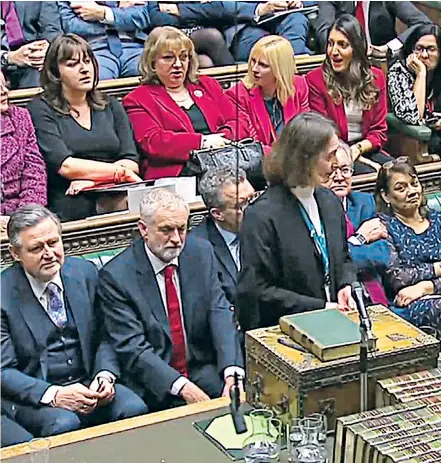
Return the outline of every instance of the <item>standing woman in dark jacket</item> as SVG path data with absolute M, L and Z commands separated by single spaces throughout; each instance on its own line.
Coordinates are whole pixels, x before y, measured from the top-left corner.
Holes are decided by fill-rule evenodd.
M 64 221 L 80 219 L 96 214 L 97 194 L 82 193 L 83 189 L 102 183 L 135 182 L 141 180 L 138 176 L 138 156 L 129 120 L 120 102 L 113 98 L 108 99 L 96 89 L 98 82 L 98 65 L 89 44 L 83 39 L 73 34 L 69 34 L 59 37 L 50 45 L 41 75 L 43 94 L 35 98 L 28 106 L 35 124 L 38 143 L 47 165 L 49 177 L 48 193 L 50 209 L 58 214 Z
M 237 297 L 238 318 L 243 331 L 277 324 L 281 316 L 324 308 L 338 308 L 344 310 L 354 307 L 350 284 L 357 278 L 348 253 L 346 223 L 341 201 L 329 190 L 318 185 L 328 182 L 336 161 L 335 157 L 339 142 L 335 126 L 323 116 L 313 112 L 304 112 L 292 119 L 284 128 L 269 157 L 265 158 L 265 175 L 270 185 L 254 204 L 247 208 L 241 230 L 241 271 L 238 278 Z
M 406 41 L 397 60 L 390 66 L 387 79 L 388 85 L 388 91 L 391 108 L 397 117 L 406 124 L 415 125 L 425 124 L 432 129 L 432 135 L 429 144 L 429 153 L 441 155 L 441 27 L 434 25 L 424 25 L 415 29 Z

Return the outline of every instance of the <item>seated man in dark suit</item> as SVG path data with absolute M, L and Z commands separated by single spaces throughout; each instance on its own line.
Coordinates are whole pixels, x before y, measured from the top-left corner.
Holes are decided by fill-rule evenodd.
M 240 250 L 239 233 L 245 207 L 254 194 L 254 189 L 248 181 L 245 172 L 240 168 L 237 178 L 235 170 L 227 167 L 212 170 L 206 173 L 200 181 L 199 189 L 209 213 L 202 223 L 192 230 L 192 234 L 211 243 L 219 265 L 221 284 L 230 303 L 234 305 L 234 299 L 237 281 L 237 273 L 240 269 Z
M 146 413 L 148 409 L 141 398 L 124 386 L 115 382 L 119 374 L 119 370 L 114 351 L 103 333 L 102 326 L 95 309 L 95 297 L 98 280 L 98 272 L 94 265 L 86 260 L 75 258 L 65 258 L 61 236 L 61 227 L 58 218 L 41 205 L 28 205 L 20 208 L 12 214 L 7 228 L 12 256 L 16 262 L 1 274 L 1 339 L 2 411 L 35 436 L 48 436 L 78 429 L 82 426 L 122 419 Z
M 319 52 L 325 53 L 329 33 L 336 19 L 343 14 L 350 14 L 357 17 L 366 33 L 369 42 L 372 46 L 374 55 L 380 58 L 386 56 L 389 50 L 393 53 L 399 50 L 407 37 L 417 25 L 433 23 L 420 10 L 409 1 L 372 1 L 364 0 L 362 1 L 320 1 L 318 17 L 315 24 L 316 36 Z M 401 34 L 397 36 L 396 27 L 397 18 L 409 27 Z
M 180 196 L 161 188 L 148 191 L 141 202 L 139 228 L 141 238 L 103 267 L 100 273 L 99 298 L 106 326 L 127 379 L 135 390 L 144 396 L 146 403 L 155 410 L 183 404 L 203 401 L 228 394 L 236 373 L 243 378 L 242 360 L 233 314 L 221 288 L 217 273 L 217 263 L 210 244 L 191 236 L 186 240 L 187 223 L 189 216 L 188 206 Z
M 12 89 L 21 88 L 36 87 L 40 85 L 40 73 L 49 44 L 56 36 L 62 32 L 56 1 L 1 1 L 1 68 L 11 82 Z

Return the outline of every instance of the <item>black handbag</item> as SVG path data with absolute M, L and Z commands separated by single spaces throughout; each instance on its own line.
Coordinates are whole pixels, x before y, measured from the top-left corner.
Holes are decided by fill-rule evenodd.
M 221 167 L 230 167 L 235 170 L 238 162 L 240 168 L 244 170 L 250 183 L 257 189 L 263 189 L 266 185 L 262 170 L 263 150 L 261 143 L 249 138 L 238 141 L 234 141 L 222 148 L 193 150 L 190 153 L 190 159 L 187 163 L 186 167 L 186 171 L 192 175 L 201 176 L 206 172 L 213 169 Z

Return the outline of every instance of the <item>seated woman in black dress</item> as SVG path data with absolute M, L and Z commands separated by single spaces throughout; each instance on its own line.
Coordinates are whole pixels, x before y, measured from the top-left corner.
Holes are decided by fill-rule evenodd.
M 35 126 L 38 143 L 48 168 L 48 203 L 51 210 L 59 215 L 64 221 L 84 218 L 96 214 L 97 193 L 82 193 L 82 189 L 102 183 L 136 182 L 142 180 L 136 175 L 139 171 L 137 150 L 128 118 L 121 104 L 115 99 L 107 98 L 96 89 L 98 82 L 98 64 L 88 43 L 83 39 L 73 34 L 56 37 L 49 47 L 41 75 L 42 95 L 35 98 L 28 106 Z
M 389 163 L 384 164 L 378 175 L 375 192 L 377 211 L 381 213 L 388 230 L 390 249 L 390 263 L 386 271 L 393 301 L 390 309 L 417 326 L 431 326 L 441 335 L 441 213 L 434 210 L 429 210 L 415 169 L 410 165 L 407 157 L 401 157 Z

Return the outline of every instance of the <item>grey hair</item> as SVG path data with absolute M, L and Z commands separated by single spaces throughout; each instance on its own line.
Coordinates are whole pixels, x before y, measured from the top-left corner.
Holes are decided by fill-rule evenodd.
M 246 180 L 246 174 L 243 169 L 239 168 L 237 172 L 233 167 L 219 167 L 205 173 L 199 183 L 199 190 L 204 202 L 208 209 L 215 208 L 222 208 L 225 204 L 225 199 L 223 196 L 223 187 L 226 185 L 236 185 Z
M 178 194 L 164 188 L 154 188 L 145 192 L 140 204 L 140 213 L 141 219 L 148 223 L 153 223 L 153 218 L 158 209 L 170 209 L 185 208 L 188 214 L 189 212 L 189 207 L 185 200 Z
M 62 229 L 60 221 L 56 215 L 40 204 L 27 204 L 14 211 L 10 217 L 7 226 L 7 233 L 10 245 L 17 248 L 21 246 L 22 244 L 20 237 L 20 233 L 24 230 L 37 225 L 45 219 L 51 219 L 57 226 L 59 234 L 62 235 Z
M 354 166 L 354 163 L 350 147 L 347 143 L 340 139 L 339 144 L 337 151 L 339 150 L 343 150 L 347 156 L 350 164 L 350 166 L 353 170 Z

